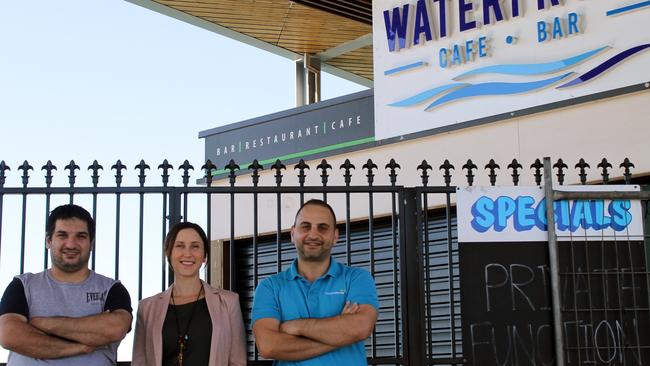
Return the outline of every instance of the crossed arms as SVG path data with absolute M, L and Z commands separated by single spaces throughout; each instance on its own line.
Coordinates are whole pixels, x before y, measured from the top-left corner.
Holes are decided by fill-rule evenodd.
M 0 302 L 0 346 L 11 351 L 30 357 L 40 359 L 54 359 L 90 353 L 98 348 L 123 339 L 130 328 L 132 317 L 130 311 L 131 307 L 128 292 L 121 284 L 115 284 L 108 293 L 104 307 L 103 313 L 82 317 L 29 317 L 29 310 L 22 282 L 16 277 L 8 286 Z
M 263 318 L 256 321 L 253 328 L 258 349 L 262 357 L 280 360 L 292 361 L 308 359 L 331 351 L 338 348 L 358 342 L 367 338 L 371 334 L 377 319 L 377 312 L 372 305 L 362 304 L 362 305 L 346 303 L 341 314 L 327 318 L 309 318 L 293 320 L 281 323 L 276 318 Z
M 89 353 L 100 347 L 123 339 L 129 330 L 132 317 L 128 311 L 121 309 L 90 316 L 77 318 L 57 317 L 35 317 L 29 320 L 21 314 L 9 313 L 0 316 L 0 345 L 9 350 L 27 356 L 40 359 L 49 359 L 60 358 Z

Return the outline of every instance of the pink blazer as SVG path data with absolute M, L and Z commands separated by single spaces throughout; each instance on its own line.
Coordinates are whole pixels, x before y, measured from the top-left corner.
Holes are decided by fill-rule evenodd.
M 246 365 L 247 361 L 245 333 L 239 301 L 238 294 L 228 291 L 214 288 L 202 281 L 207 305 L 212 322 L 212 332 L 209 362 L 208 366 L 225 366 Z M 138 307 L 132 358 L 132 366 L 160 366 L 162 362 L 162 328 L 170 300 L 172 287 L 163 292 L 145 299 L 141 300 Z

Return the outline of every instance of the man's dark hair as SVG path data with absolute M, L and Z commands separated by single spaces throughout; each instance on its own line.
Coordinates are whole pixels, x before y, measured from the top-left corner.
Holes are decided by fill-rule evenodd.
M 322 200 L 318 199 L 311 199 L 307 201 L 306 201 L 298 210 L 294 218 L 294 227 L 295 225 L 297 220 L 297 216 L 298 216 L 305 206 L 311 205 L 320 206 L 328 209 L 332 215 L 334 228 L 335 226 L 336 228 L 336 216 L 333 209 L 332 208 L 329 204 Z
M 56 221 L 76 218 L 86 222 L 90 241 L 92 242 L 95 237 L 95 222 L 91 215 L 87 210 L 80 206 L 72 204 L 66 204 L 57 207 L 53 210 L 51 212 L 47 220 L 46 227 L 46 239 L 51 239 L 55 229 Z
M 192 229 L 198 233 L 203 243 L 204 251 L 204 258 L 208 258 L 210 250 L 210 245 L 209 245 L 207 236 L 204 230 L 197 224 L 190 222 L 181 222 L 172 226 L 166 236 L 164 242 L 164 253 L 168 260 L 169 261 L 174 244 L 176 240 L 178 234 L 181 230 L 188 229 Z

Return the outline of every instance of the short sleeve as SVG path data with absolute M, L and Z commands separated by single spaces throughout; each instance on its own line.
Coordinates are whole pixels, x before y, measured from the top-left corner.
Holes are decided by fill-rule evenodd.
M 11 313 L 19 314 L 29 318 L 29 307 L 27 301 L 23 284 L 21 280 L 15 277 L 7 287 L 0 301 L 0 315 Z
M 371 305 L 377 309 L 379 309 L 379 305 L 378 300 L 375 282 L 370 273 L 363 269 L 359 268 L 353 268 L 350 274 L 350 280 L 347 300 L 354 303 Z
M 252 318 L 251 327 L 259 319 L 268 318 L 272 318 L 282 321 L 281 310 L 279 306 L 278 299 L 275 293 L 271 279 L 268 278 L 258 284 L 255 293 L 252 311 Z
M 116 282 L 110 289 L 107 295 L 104 306 L 104 311 L 111 311 L 122 309 L 132 313 L 132 309 L 130 296 L 127 290 L 120 282 Z

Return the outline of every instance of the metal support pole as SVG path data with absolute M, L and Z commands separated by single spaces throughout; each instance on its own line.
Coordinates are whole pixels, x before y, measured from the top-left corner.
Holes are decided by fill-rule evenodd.
M 305 89 L 306 85 L 306 76 L 305 59 L 300 59 L 295 62 L 295 69 L 296 81 L 295 85 L 296 107 L 304 106 L 306 103 L 306 93 Z
M 178 223 L 181 222 L 182 217 L 181 212 L 181 192 L 176 189 L 172 189 L 171 196 L 169 200 L 169 217 L 168 215 L 169 223 L 169 228 Z M 168 264 L 168 286 L 172 285 L 174 281 L 174 276 L 172 267 Z
M 421 242 L 420 234 L 422 229 L 422 221 L 419 216 L 420 209 L 422 208 L 421 197 L 414 188 L 405 188 L 402 195 L 403 203 L 403 209 L 400 213 L 400 256 L 402 276 L 402 303 L 403 325 L 405 341 L 404 345 L 407 349 L 408 365 L 426 365 L 425 330 L 425 321 L 423 308 L 424 300 L 424 289 L 423 284 Z
M 552 181 L 552 167 L 550 157 L 544 157 L 543 161 L 544 169 L 544 187 L 546 206 L 547 227 L 548 237 L 549 267 L 550 266 L 553 319 L 553 324 L 556 362 L 556 366 L 565 366 L 564 353 L 564 340 L 562 334 L 562 323 L 560 291 L 559 266 L 557 239 L 555 228 L 554 211 L 554 203 Z
M 321 87 L 321 78 L 320 59 L 309 54 L 304 54 L 304 58 L 295 61 L 296 67 L 296 108 L 308 104 L 316 103 L 320 101 Z
M 314 57 L 307 54 L 305 57 L 305 64 L 307 76 L 307 100 L 308 104 L 320 102 L 321 86 L 321 78 L 320 61 L 318 57 Z
M 644 230 L 643 228 L 645 234 L 643 239 L 645 250 L 645 257 L 646 271 L 648 271 L 648 267 L 650 267 L 650 197 L 649 199 L 641 202 L 642 206 L 642 217 L 644 224 Z M 641 194 L 650 194 L 650 187 L 645 186 L 641 188 L 642 190 Z M 647 277 L 648 293 L 650 297 L 650 282 Z M 1 200 L 0 198 L 0 220 L 1 218 Z

